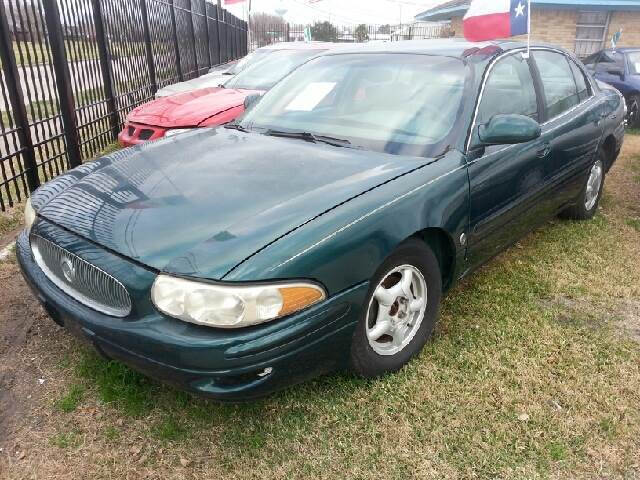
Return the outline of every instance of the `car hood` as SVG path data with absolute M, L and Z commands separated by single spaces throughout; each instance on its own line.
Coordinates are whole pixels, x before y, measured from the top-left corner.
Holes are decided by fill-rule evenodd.
M 164 97 L 181 93 L 188 92 L 205 88 L 214 88 L 234 77 L 232 74 L 224 74 L 225 70 L 221 70 L 219 71 L 211 72 L 194 79 L 169 85 L 158 90 L 155 95 L 158 98 Z
M 227 110 L 243 105 L 246 96 L 256 93 L 262 93 L 261 91 L 238 89 L 230 89 L 218 87 L 201 89 L 157 99 L 137 107 L 128 115 L 127 120 L 131 122 L 168 128 L 193 127 L 197 126 L 210 117 L 217 115 Z
M 399 176 L 425 165 L 430 160 L 418 157 L 405 157 L 311 143 L 296 139 L 278 138 L 252 133 L 247 134 L 223 128 L 212 129 L 206 128 L 117 152 L 80 167 L 48 183 L 37 191 L 32 202 L 39 215 L 102 246 L 158 270 L 219 280 L 238 264 L 267 245 L 343 203 Z

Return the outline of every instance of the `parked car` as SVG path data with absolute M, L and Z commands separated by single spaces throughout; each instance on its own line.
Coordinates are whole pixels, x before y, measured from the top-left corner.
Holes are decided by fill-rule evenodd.
M 529 59 L 522 58 L 527 45 L 514 42 L 469 43 L 450 40 L 408 41 L 337 50 L 310 60 L 276 85 L 237 122 L 214 129 L 197 129 L 138 148 L 122 150 L 81 166 L 38 188 L 25 209 L 26 228 L 17 240 L 17 256 L 25 278 L 54 320 L 92 343 L 105 356 L 196 393 L 227 400 L 250 399 L 321 373 L 347 367 L 368 378 L 398 370 L 419 352 L 433 332 L 443 291 L 554 215 L 586 220 L 596 213 L 606 174 L 619 153 L 624 136 L 622 95 L 612 89 L 601 90 L 574 56 L 558 48 L 533 45 Z
M 614 87 L 622 93 L 626 101 L 627 109 L 627 122 L 629 126 L 640 127 L 640 47 L 632 48 L 606 49 L 587 57 L 584 61 L 586 67 L 595 78 Z
M 244 60 L 250 60 L 249 56 L 245 56 L 241 61 L 234 61 L 227 64 L 212 67 L 207 73 L 198 77 L 188 80 L 168 85 L 158 90 L 155 94 L 155 98 L 159 98 L 195 90 L 208 87 L 214 87 L 222 84 L 241 70 L 244 63 L 240 63 Z
M 279 43 L 257 49 L 239 60 L 211 68 L 208 73 L 199 77 L 190 80 L 169 85 L 157 91 L 154 97 L 159 98 L 209 87 L 216 87 L 226 82 L 233 76 L 237 74 L 245 68 L 265 58 L 268 54 L 280 49 L 288 47 L 288 43 Z
M 192 128 L 217 126 L 232 121 L 244 111 L 244 100 L 248 95 L 262 93 L 270 88 L 279 80 L 306 60 L 336 45 L 322 42 L 289 42 L 267 47 L 258 56 L 259 60 L 253 61 L 230 79 L 221 85 L 160 98 L 135 108 L 129 113 L 123 129 L 118 136 L 121 145 L 129 146 L 180 133 Z

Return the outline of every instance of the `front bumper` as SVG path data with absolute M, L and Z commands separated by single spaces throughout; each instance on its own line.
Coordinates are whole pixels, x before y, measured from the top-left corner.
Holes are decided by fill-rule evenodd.
M 118 135 L 118 140 L 121 146 L 126 147 L 137 145 L 162 138 L 165 136 L 167 130 L 166 128 L 147 125 L 127 121 L 124 126 L 122 131 Z
M 235 330 L 216 329 L 186 323 L 163 315 L 145 305 L 134 309 L 130 317 L 118 318 L 100 313 L 80 303 L 53 284 L 45 275 L 33 259 L 28 236 L 24 231 L 18 238 L 16 249 L 18 261 L 25 278 L 44 308 L 55 321 L 75 334 L 87 339 L 103 356 L 120 361 L 149 376 L 189 391 L 223 400 L 238 401 L 255 398 L 323 373 L 343 368 L 348 365 L 351 340 L 355 325 L 360 315 L 368 284 L 362 283 L 298 314 L 264 325 Z M 76 237 L 75 242 L 86 242 L 80 250 L 94 261 L 101 255 L 108 258 L 111 254 Z M 113 268 L 114 259 L 107 258 L 99 268 Z M 139 277 L 155 277 L 155 273 L 143 270 Z M 135 304 L 151 301 L 138 299 L 133 295 Z M 118 262 L 127 261 L 117 257 Z

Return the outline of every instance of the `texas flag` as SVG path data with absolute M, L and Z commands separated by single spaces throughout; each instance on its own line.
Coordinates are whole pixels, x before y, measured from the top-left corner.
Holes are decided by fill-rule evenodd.
M 529 6 L 527 0 L 472 0 L 469 8 L 463 19 L 463 27 L 464 37 L 470 41 L 482 41 L 509 37 L 528 33 L 528 24 Z

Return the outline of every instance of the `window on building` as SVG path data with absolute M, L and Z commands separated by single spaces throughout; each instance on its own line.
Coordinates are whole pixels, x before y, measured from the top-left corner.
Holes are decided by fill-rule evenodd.
M 552 118 L 571 108 L 580 102 L 578 92 L 574 78 L 569 62 L 565 56 L 561 54 L 549 51 L 534 51 L 533 56 L 539 71 L 544 92 L 547 114 L 547 118 Z
M 575 53 L 581 58 L 586 57 L 602 49 L 604 44 L 609 21 L 609 12 L 605 11 L 579 11 L 578 14 L 576 30 Z

